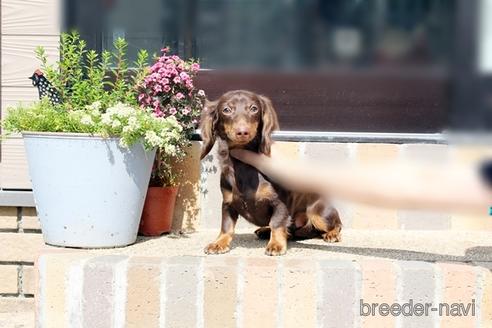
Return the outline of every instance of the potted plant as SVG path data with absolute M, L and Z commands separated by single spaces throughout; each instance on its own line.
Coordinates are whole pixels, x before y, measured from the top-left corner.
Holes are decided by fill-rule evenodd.
M 114 52 L 105 51 L 99 56 L 95 51 L 86 49 L 86 45 L 76 32 L 61 35 L 60 46 L 60 60 L 53 65 L 48 63 L 44 49 L 40 47 L 35 51 L 41 62 L 42 72 L 38 70 L 32 78 L 40 91 L 41 100 L 30 105 L 9 109 L 8 114 L 2 125 L 6 131 L 23 133 L 34 196 L 45 242 L 52 245 L 79 247 L 111 247 L 128 245 L 135 242 L 144 201 L 156 149 L 169 156 L 175 156 L 173 148 L 183 137 L 183 129 L 174 117 L 157 117 L 151 108 L 140 108 L 137 101 L 137 86 L 147 72 L 147 53 L 141 50 L 135 63 L 135 71 L 131 73 L 126 56 L 127 43 L 121 38 L 114 42 Z
M 179 168 L 179 163 L 185 160 L 186 148 L 190 146 L 191 137 L 197 127 L 205 98 L 204 90 L 197 90 L 192 82 L 200 67 L 196 61 L 192 60 L 185 61 L 178 56 L 169 54 L 169 48 L 164 48 L 160 57 L 156 58 L 155 63 L 151 66 L 140 87 L 140 93 L 138 97 L 139 104 L 143 108 L 151 107 L 154 114 L 158 117 L 167 119 L 172 118 L 176 120 L 182 129 L 184 138 L 180 139 L 180 143 L 169 146 L 173 149 L 159 148 L 155 158 L 139 231 L 143 234 L 149 236 L 156 236 L 171 230 L 176 197 L 179 188 L 178 184 L 179 178 L 183 173 Z M 168 156 L 171 151 L 175 156 Z

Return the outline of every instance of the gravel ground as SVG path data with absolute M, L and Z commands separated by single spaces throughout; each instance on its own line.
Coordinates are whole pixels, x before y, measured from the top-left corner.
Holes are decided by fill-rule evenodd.
M 333 244 L 325 243 L 322 239 L 289 242 L 289 248 L 285 257 L 290 258 L 343 259 L 379 258 L 426 261 L 492 262 L 492 232 L 418 231 L 378 231 L 344 230 L 342 234 L 342 242 Z M 146 256 L 179 256 L 183 255 L 196 256 L 205 256 L 202 249 L 217 236 L 218 232 L 214 230 L 182 235 L 167 235 L 153 238 L 139 237 L 137 243 L 131 246 L 123 248 L 96 250 L 90 250 L 96 254 L 120 254 Z M 221 256 L 246 257 L 264 256 L 264 249 L 266 241 L 258 240 L 252 231 L 240 231 L 235 235 L 230 252 Z

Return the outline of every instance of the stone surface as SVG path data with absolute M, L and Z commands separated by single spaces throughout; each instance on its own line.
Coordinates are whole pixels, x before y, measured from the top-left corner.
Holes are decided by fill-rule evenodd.
M 331 327 L 335 328 L 352 327 L 359 325 L 359 308 L 361 277 L 354 264 L 348 261 L 337 261 L 325 260 L 320 263 L 320 270 L 317 289 L 319 294 L 317 312 L 318 327 Z
M 38 218 L 37 213 L 35 208 L 23 208 L 21 214 L 22 212 L 22 217 L 20 223 L 20 228 L 24 229 L 25 230 L 41 230 L 41 226 Z
M 33 262 L 40 252 L 44 247 L 44 243 L 41 234 L 25 233 L 0 233 L 0 242 L 3 250 L 0 254 L 0 261 L 12 261 Z
M 114 300 L 115 292 L 114 278 L 115 276 L 115 265 L 126 258 L 121 256 L 108 255 L 89 260 L 84 267 L 83 276 L 82 307 L 81 305 L 82 323 L 84 327 L 100 328 L 113 326 L 115 321 L 115 313 L 114 315 L 115 304 Z
M 492 310 L 488 312 L 488 309 L 492 309 L 492 271 L 484 271 L 483 276 L 484 286 L 478 290 L 482 293 L 481 310 L 482 317 L 481 320 L 481 327 L 492 327 Z M 492 270 L 492 265 L 491 268 Z
M 392 261 L 377 259 L 372 260 L 364 260 L 360 262 L 362 278 L 362 283 L 361 298 L 363 302 L 368 304 L 375 303 L 379 304 L 384 303 L 392 304 L 397 302 L 396 288 L 397 284 L 395 267 Z M 361 317 L 361 325 L 364 327 L 370 327 L 381 328 L 386 327 L 390 328 L 396 326 L 396 318 L 392 316 L 369 315 Z
M 404 260 L 433 261 L 492 261 L 492 231 L 421 231 L 389 230 L 366 230 L 342 229 L 342 241 L 338 243 L 327 243 L 320 239 L 315 239 L 300 241 L 289 241 L 287 253 L 281 258 L 339 259 L 386 258 Z M 204 256 L 203 247 L 217 236 L 217 230 L 213 229 L 179 237 L 170 235 L 157 238 L 139 237 L 137 243 L 126 248 L 92 250 L 88 251 L 93 255 L 110 254 L 118 254 L 140 256 L 194 256 Z M 238 231 L 233 240 L 231 251 L 219 257 L 265 257 L 264 252 L 267 241 L 257 239 L 252 230 Z
M 221 216 L 222 196 L 220 189 L 220 167 L 217 156 L 217 144 L 211 151 L 201 162 L 200 192 L 201 214 L 201 225 L 202 229 L 220 229 Z
M 126 315 L 125 319 L 127 327 L 159 327 L 160 314 L 160 309 L 161 271 L 162 259 L 158 258 L 141 258 L 137 257 L 130 260 L 128 265 L 127 278 L 127 292 Z
M 203 308 L 203 297 L 202 293 L 203 289 L 202 283 L 203 283 L 201 268 L 201 259 L 188 257 L 186 258 L 173 258 L 167 263 L 165 275 L 166 287 L 165 291 L 166 295 L 165 308 L 165 326 L 171 328 L 186 328 L 194 326 L 201 317 L 198 308 Z
M 362 164 L 367 163 L 373 163 L 381 161 L 389 161 L 396 160 L 399 156 L 400 149 L 398 145 L 392 144 L 380 144 L 363 143 L 359 144 L 356 144 L 356 152 L 355 157 L 358 162 Z
M 469 164 L 475 164 L 484 160 L 488 158 L 488 159 L 492 158 L 492 147 L 486 146 L 469 145 L 467 146 L 457 146 L 451 147 L 450 152 L 451 161 L 452 160 L 458 163 Z
M 352 225 L 351 228 L 356 229 L 377 229 L 381 230 L 392 229 L 398 229 L 398 219 L 396 210 L 363 205 L 354 205 L 352 221 Z
M 208 259 L 205 263 L 203 279 L 204 279 L 204 321 L 207 327 L 215 327 L 220 328 L 235 327 L 238 319 L 237 311 L 238 301 L 237 297 L 238 293 L 238 259 L 234 258 L 229 258 L 213 257 Z
M 278 270 L 277 263 L 273 258 L 262 258 L 246 259 L 243 273 L 244 277 L 243 295 L 244 299 L 241 308 L 243 316 L 241 321 L 244 327 L 254 327 L 258 325 L 265 327 L 273 327 L 278 326 L 279 319 L 277 309 L 279 305 L 278 290 Z
M 0 299 L 0 328 L 30 328 L 35 327 L 34 300 L 33 298 L 4 297 Z
M 33 313 L 35 304 L 34 305 L 34 300 L 35 299 L 31 298 L 6 297 L 0 299 L 0 313 L 9 313 L 26 312 Z
M 18 225 L 17 220 L 17 208 L 15 207 L 0 207 L 0 230 L 16 230 Z
M 18 294 L 18 265 L 0 265 L 0 294 Z
M 138 326 L 187 327 L 356 327 L 429 327 L 441 322 L 446 326 L 473 327 L 490 320 L 492 308 L 486 306 L 490 301 L 488 295 L 491 285 L 489 269 L 484 267 L 492 262 L 461 263 L 456 260 L 454 264 L 377 258 L 320 259 L 307 256 L 301 258 L 204 256 L 158 257 L 132 257 L 126 262 L 120 262 L 121 256 L 97 256 L 74 263 L 65 258 L 73 255 L 58 253 L 58 261 L 46 261 L 44 254 L 41 260 L 42 276 L 52 281 L 41 279 L 42 292 L 38 300 L 43 326 L 80 326 L 74 319 L 78 317 L 81 326 L 94 327 L 102 324 Z M 439 318 L 433 313 L 427 316 L 384 315 L 382 304 L 391 304 L 430 303 L 438 306 L 439 302 L 469 302 L 476 297 L 478 316 Z M 74 268 L 84 266 L 82 307 L 77 306 L 78 298 L 73 289 L 78 273 Z M 58 304 L 46 303 L 46 288 L 63 287 L 50 292 L 59 295 Z M 378 304 L 374 315 L 361 315 L 361 301 L 368 304 Z M 64 274 L 54 274 L 59 286 L 53 284 L 53 276 L 47 265 Z M 46 321 L 47 307 L 59 316 Z M 121 263 L 128 263 L 128 270 L 121 270 Z M 118 292 L 118 286 L 125 286 L 125 293 Z M 83 303 L 91 303 L 90 307 Z
M 35 294 L 36 290 L 36 273 L 34 267 L 29 265 L 23 265 L 22 268 L 22 293 L 25 294 L 29 294 L 31 295 Z
M 320 162 L 324 162 L 332 164 L 347 164 L 352 160 L 351 156 L 350 147 L 351 145 L 347 143 L 316 143 L 313 142 L 309 143 L 305 143 L 304 150 L 302 158 L 306 160 L 312 160 Z
M 401 158 L 407 161 L 423 163 L 430 164 L 442 164 L 448 161 L 450 157 L 449 152 L 449 148 L 447 145 L 435 144 L 406 144 L 401 146 Z
M 306 259 L 290 259 L 282 262 L 281 271 L 281 291 L 279 299 L 281 303 L 279 316 L 283 322 L 281 326 L 294 328 L 309 327 L 316 328 L 316 311 L 317 303 L 316 298 L 317 294 L 316 285 L 316 280 L 312 278 L 316 276 L 316 267 L 314 263 Z
M 451 215 L 446 213 L 439 213 L 419 211 L 398 211 L 398 223 L 400 229 L 413 230 L 446 230 L 451 229 Z
M 84 277 L 82 270 L 84 259 L 88 256 L 81 252 L 76 252 L 72 253 L 68 251 L 58 250 L 47 252 L 40 257 L 36 264 L 39 275 L 39 289 L 35 292 L 36 296 L 37 304 L 36 308 L 39 327 L 65 327 L 71 325 L 70 310 L 68 307 L 70 297 L 68 295 L 67 290 L 74 287 L 69 286 L 69 275 L 75 275 L 76 270 L 73 270 L 74 263 L 79 264 L 81 275 L 81 280 L 77 281 L 80 287 Z M 75 308 L 80 312 L 81 306 Z M 80 299 L 72 301 L 79 301 L 80 305 Z
M 470 230 L 471 231 L 492 231 L 492 222 L 491 217 L 487 212 L 482 215 L 453 215 L 451 219 L 451 226 L 453 230 L 462 231 Z
M 401 291 L 399 297 L 403 304 L 409 303 L 411 299 L 415 303 L 434 303 L 436 299 L 436 287 L 436 279 L 438 279 L 434 264 L 419 262 L 404 262 L 399 263 Z M 436 313 L 430 312 L 428 316 L 401 316 L 399 319 L 402 327 L 413 327 L 417 328 L 422 327 L 432 327 L 438 318 Z
M 177 197 L 174 211 L 172 228 L 173 230 L 194 231 L 200 226 L 200 170 L 201 166 L 200 161 L 200 143 L 195 140 L 187 151 L 187 155 L 184 161 L 177 166 L 177 170 L 182 170 L 183 174 L 178 181 L 179 187 L 179 191 Z
M 300 146 L 301 144 L 297 142 L 280 142 L 278 141 L 273 143 L 271 153 L 272 151 L 272 156 L 276 157 L 274 156 L 277 154 L 281 156 L 286 159 L 296 160 L 300 158 Z
M 442 283 L 444 287 L 442 293 L 442 300 L 451 307 L 453 303 L 461 303 L 465 305 L 470 304 L 475 297 L 475 295 L 477 280 L 476 271 L 474 267 L 468 265 L 443 263 L 438 265 L 442 273 Z M 451 308 L 449 310 L 449 315 L 447 315 L 447 308 L 443 310 L 443 315 L 441 319 L 441 325 L 445 327 L 475 327 L 475 318 L 471 315 L 454 315 Z

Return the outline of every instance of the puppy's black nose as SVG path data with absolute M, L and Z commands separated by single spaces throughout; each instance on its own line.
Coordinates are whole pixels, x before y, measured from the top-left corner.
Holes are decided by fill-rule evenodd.
M 249 131 L 246 129 L 239 129 L 238 131 L 237 129 L 236 135 L 239 137 L 245 137 L 249 136 Z

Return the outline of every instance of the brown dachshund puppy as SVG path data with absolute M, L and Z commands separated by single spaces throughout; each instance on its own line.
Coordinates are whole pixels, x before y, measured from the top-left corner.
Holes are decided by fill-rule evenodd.
M 285 254 L 289 237 L 301 239 L 321 237 L 328 242 L 336 242 L 340 240 L 341 223 L 337 211 L 318 195 L 290 192 L 271 181 L 255 168 L 229 156 L 229 149 L 240 148 L 270 155 L 272 142 L 271 133 L 278 128 L 278 120 L 271 102 L 268 98 L 248 91 L 239 90 L 228 92 L 215 101 L 207 103 L 201 119 L 201 134 L 203 143 L 201 156 L 202 160 L 210 151 L 217 139 L 219 143 L 219 156 L 221 164 L 221 189 L 223 197 L 221 231 L 217 239 L 205 248 L 206 254 L 217 254 L 229 252 L 236 222 L 240 215 L 250 222 L 261 227 L 255 232 L 260 239 L 270 238 L 265 253 L 272 256 Z

